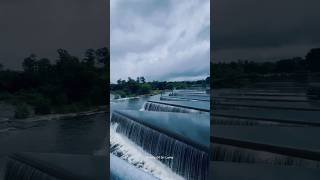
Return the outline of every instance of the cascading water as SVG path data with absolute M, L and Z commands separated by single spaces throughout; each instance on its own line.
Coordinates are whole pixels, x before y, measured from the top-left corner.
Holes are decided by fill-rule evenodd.
M 111 124 L 117 123 L 118 125 L 115 132 L 122 134 L 144 150 L 149 153 L 168 167 L 178 174 L 182 175 L 185 179 L 196 180 L 203 180 L 207 179 L 208 173 L 209 160 L 209 156 L 207 152 L 198 149 L 158 131 L 150 128 L 124 116 L 118 113 L 113 113 L 111 120 Z M 119 148 L 117 144 L 111 144 L 111 150 L 116 156 L 118 152 L 120 152 L 116 150 Z M 119 153 L 118 156 L 122 156 Z
M 164 104 L 150 102 L 146 102 L 144 106 L 144 110 L 149 111 L 155 111 L 170 112 L 187 113 L 195 112 L 199 112 L 199 111 L 191 109 L 175 106 L 168 105 Z
M 5 167 L 6 172 L 4 176 L 4 180 L 60 180 L 28 164 L 26 164 L 17 160 L 13 159 L 9 159 L 7 162 L 6 169 Z
M 128 163 L 121 159 L 111 154 L 110 157 L 110 180 L 157 180 L 156 178 L 151 175 L 140 170 L 132 166 Z
M 180 176 L 175 173 L 167 166 L 156 159 L 150 154 L 145 151 L 140 147 L 138 146 L 124 135 L 116 132 L 119 123 L 111 123 L 110 130 L 110 152 L 114 155 L 127 162 L 132 165 L 133 165 L 131 169 L 134 168 L 140 169 L 145 172 L 152 174 L 155 178 L 159 179 L 172 180 L 183 180 L 184 178 Z M 114 164 L 110 164 L 111 166 Z M 114 169 L 110 169 L 111 171 Z
M 289 166 L 300 167 L 319 168 L 320 166 L 320 162 L 318 161 L 311 160 L 295 157 L 278 154 L 265 151 L 260 151 L 244 148 L 237 147 L 235 146 L 218 144 L 214 144 L 212 152 L 213 156 L 211 156 L 211 160 L 216 161 L 222 161 L 242 163 L 251 163 L 266 164 L 270 164 L 280 166 Z

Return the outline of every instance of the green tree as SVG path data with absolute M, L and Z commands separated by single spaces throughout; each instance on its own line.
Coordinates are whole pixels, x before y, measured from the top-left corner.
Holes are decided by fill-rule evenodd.
M 29 107 L 25 104 L 20 104 L 18 105 L 17 105 L 14 113 L 14 117 L 18 119 L 22 119 L 27 118 L 29 117 L 31 113 Z
M 46 72 L 50 71 L 51 65 L 50 60 L 46 58 L 43 58 L 36 62 L 36 65 L 37 63 L 39 70 L 38 68 L 39 72 L 44 73 L 48 73 Z
M 109 55 L 110 57 L 110 53 L 108 48 L 106 47 L 102 48 L 96 50 L 96 55 L 98 63 L 101 63 L 105 65 L 103 66 L 107 66 L 109 62 L 110 58 Z
M 306 56 L 306 60 L 309 70 L 315 72 L 319 72 L 320 70 L 320 48 L 314 48 L 316 49 L 311 49 Z
M 85 52 L 85 56 L 84 60 L 85 64 L 89 67 L 93 67 L 95 65 L 96 57 L 96 53 L 94 49 L 89 49 Z
M 146 83 L 140 85 L 140 90 L 139 94 L 150 94 L 152 89 L 151 85 Z
M 142 77 L 144 76 L 140 77 L 140 81 L 141 83 L 145 83 L 146 81 L 144 77 Z
M 31 54 L 29 57 L 25 58 L 22 65 L 23 65 L 23 68 L 25 72 L 33 72 L 37 71 L 36 67 L 37 57 L 35 54 Z

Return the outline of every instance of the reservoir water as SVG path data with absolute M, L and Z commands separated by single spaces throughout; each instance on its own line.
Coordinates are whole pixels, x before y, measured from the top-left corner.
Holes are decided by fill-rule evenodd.
M 3 165 L 3 158 L 8 155 L 13 153 L 20 152 L 54 153 L 75 154 L 86 154 L 93 155 L 105 148 L 106 138 L 109 128 L 107 128 L 107 114 L 97 114 L 79 118 L 74 118 L 62 120 L 25 121 L 24 120 L 16 121 L 6 120 L 6 122 L 2 121 L 2 133 L 0 130 L 0 169 Z
M 209 159 L 208 153 L 209 147 L 210 129 L 209 114 L 206 110 L 210 102 L 196 101 L 189 103 L 192 101 L 182 101 L 173 99 L 173 101 L 164 101 L 160 97 L 169 97 L 169 93 L 161 95 L 149 96 L 137 98 L 131 98 L 116 100 L 111 100 L 110 137 L 110 149 L 111 153 L 135 167 L 159 179 L 199 179 L 203 180 L 207 178 Z
M 213 129 L 211 136 L 211 162 L 213 165 L 210 170 L 215 172 L 213 178 L 218 179 L 254 179 L 253 176 L 268 177 L 265 179 L 319 179 L 319 167 L 320 145 L 315 137 L 319 137 L 320 115 L 320 111 L 319 86 L 311 82 L 283 81 L 276 82 L 269 82 L 257 83 L 248 87 L 243 88 L 215 89 L 212 94 L 213 100 L 213 118 L 212 125 Z M 261 175 L 264 173 L 275 175 L 273 177 Z M 233 178 L 229 174 L 236 174 Z

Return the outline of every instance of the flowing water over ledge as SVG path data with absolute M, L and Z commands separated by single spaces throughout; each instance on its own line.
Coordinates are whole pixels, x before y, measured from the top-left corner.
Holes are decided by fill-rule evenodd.
M 197 179 L 205 180 L 208 176 L 208 170 L 209 158 L 207 145 L 209 145 L 209 114 L 191 113 L 196 116 L 205 116 L 206 125 L 202 128 L 207 130 L 202 134 L 208 134 L 207 138 L 201 136 L 197 140 L 190 137 L 191 139 L 179 135 L 178 130 L 182 131 L 186 125 L 183 121 L 177 124 L 175 121 L 179 121 L 179 116 L 182 116 L 181 120 L 188 122 L 191 120 L 186 113 L 195 112 L 199 111 L 191 109 L 177 105 L 161 104 L 159 108 L 159 103 L 154 104 L 155 106 L 151 105 L 152 103 L 160 100 L 159 96 L 155 96 L 142 100 L 132 99 L 122 105 L 118 102 L 112 102 L 111 106 L 112 112 L 110 132 L 110 143 L 111 153 L 125 160 L 136 167 L 161 179 Z M 200 145 L 196 145 L 199 139 L 207 142 Z M 124 111 L 118 112 L 119 109 L 129 109 L 137 111 Z M 201 124 L 201 117 L 196 120 Z M 194 132 L 195 137 L 200 134 Z M 188 135 L 193 132 L 188 130 Z M 137 104 L 131 103 L 136 102 Z
M 118 126 L 118 123 L 112 123 L 110 127 L 110 150 L 112 154 L 128 162 L 135 167 L 140 169 L 147 173 L 151 174 L 155 177 L 160 179 L 177 180 L 182 180 L 185 179 L 175 173 L 169 168 L 159 161 L 151 154 L 145 151 L 125 136 L 121 134 L 116 131 Z M 111 166 L 115 166 L 112 163 Z
M 307 84 L 296 82 L 268 82 L 266 83 L 258 83 L 252 87 L 236 89 L 216 89 L 213 93 L 213 119 L 212 123 L 213 129 L 211 140 L 212 144 L 211 149 L 213 156 L 211 156 L 211 163 L 216 165 L 210 169 L 216 173 L 213 177 L 218 177 L 218 179 L 238 179 L 238 177 L 245 179 L 255 179 L 252 177 L 260 177 L 260 174 L 272 174 L 268 179 L 316 179 L 320 177 L 320 165 L 319 142 L 314 138 L 319 136 L 320 117 L 320 102 L 319 95 L 310 94 L 309 89 L 313 88 Z M 221 170 L 230 169 L 232 173 L 237 174 L 237 176 L 230 175 Z M 251 171 L 256 168 L 260 173 L 255 173 Z
M 105 138 L 109 130 L 107 126 L 107 114 L 98 114 L 84 117 L 65 119 L 61 120 L 39 121 L 22 121 L 10 122 L 16 129 L 0 133 L 0 169 L 2 169 L 4 157 L 10 154 L 18 152 L 54 153 L 79 154 L 93 154 L 105 147 Z M 87 146 L 83 146 L 84 143 Z

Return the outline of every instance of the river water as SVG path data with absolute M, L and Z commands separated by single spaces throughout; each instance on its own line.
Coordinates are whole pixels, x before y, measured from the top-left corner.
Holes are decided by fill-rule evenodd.
M 169 180 L 184 179 L 199 179 L 204 178 L 198 173 L 200 177 L 194 178 L 191 173 L 187 175 L 184 171 L 175 169 L 171 162 L 181 162 L 180 167 L 187 167 L 188 164 L 192 164 L 192 167 L 190 166 L 189 170 L 193 169 L 195 173 L 198 168 L 192 168 L 201 165 L 206 165 L 206 163 L 201 164 L 200 162 L 195 163 L 185 162 L 178 160 L 159 161 L 154 154 L 159 154 L 166 155 L 171 153 L 171 151 L 165 152 L 166 148 L 162 149 L 157 146 L 150 145 L 151 149 L 145 146 L 138 143 L 140 142 L 145 142 L 156 143 L 155 137 L 159 134 L 144 126 L 140 126 L 129 119 L 123 118 L 119 112 L 120 111 L 114 112 L 114 110 L 125 110 L 124 113 L 129 113 L 135 119 L 144 120 L 154 126 L 159 125 L 163 133 L 171 130 L 173 132 L 180 132 L 178 131 L 179 124 L 174 124 L 175 120 L 183 119 L 184 120 L 189 119 L 192 115 L 196 116 L 197 123 L 199 121 L 208 122 L 205 128 L 209 128 L 208 118 L 207 114 L 200 114 L 196 113 L 189 116 L 184 113 L 177 113 L 174 107 L 168 108 L 167 111 L 163 109 L 158 112 L 150 111 L 147 107 L 147 101 L 158 101 L 164 102 L 184 105 L 189 107 L 191 102 L 184 100 L 165 101 L 161 99 L 161 95 L 157 95 L 153 96 L 145 96 L 137 98 L 113 99 L 110 103 L 111 112 L 110 137 L 110 150 L 112 154 L 119 157 L 123 160 L 140 170 L 145 172 L 146 174 L 150 174 L 156 178 Z M 129 132 L 128 129 L 134 130 L 137 132 L 141 132 L 136 136 L 129 135 L 124 132 Z M 191 146 L 179 145 L 173 146 L 178 149 L 180 148 L 191 148 Z M 115 159 L 110 166 L 116 166 L 119 164 Z M 203 103 L 202 101 L 192 102 L 193 103 L 199 106 Z M 168 93 L 164 93 L 162 97 L 168 97 Z M 140 133 L 146 135 L 147 138 L 144 139 L 144 136 L 140 136 Z M 128 126 L 127 126 L 121 122 L 129 122 Z M 171 122 L 167 124 L 163 124 L 166 120 Z M 171 156 L 178 159 L 178 155 Z M 123 132 L 119 129 L 127 129 Z M 167 139 L 163 139 L 163 142 L 167 142 Z M 175 143 L 178 140 L 173 139 Z M 182 152 L 186 153 L 185 149 Z M 138 112 L 140 111 L 145 111 L 147 112 Z M 168 136 L 168 143 L 170 138 Z M 196 154 L 200 154 L 200 150 L 199 153 L 193 153 Z M 153 149 L 152 147 L 158 147 Z M 180 107 L 178 109 L 184 108 Z
M 121 153 L 123 158 L 127 163 L 132 165 L 133 168 L 136 167 L 142 171 L 147 172 L 147 174 L 151 174 L 155 177 L 162 179 L 174 180 L 175 179 L 180 180 L 184 179 L 173 172 L 167 167 L 159 161 L 155 159 L 151 158 L 152 156 L 143 150 L 126 137 L 120 133 L 116 132 L 117 124 L 110 124 L 110 145 L 117 144 L 117 146 L 120 146 L 118 152 L 113 152 L 114 155 L 120 156 L 116 153 Z M 142 110 L 145 103 L 149 100 L 159 100 L 161 95 L 156 95 L 152 96 L 143 96 L 134 98 L 112 99 L 110 101 L 110 112 L 111 112 L 110 116 L 112 116 L 112 112 L 115 110 L 138 110 L 136 111 Z M 110 166 L 114 167 L 121 163 L 121 161 L 112 161 Z M 132 173 L 136 171 L 132 171 Z
M 31 152 L 54 153 L 79 154 L 94 154 L 104 148 L 109 128 L 107 126 L 107 114 L 98 114 L 91 116 L 61 120 L 57 120 L 29 122 L 24 121 L 24 120 L 12 122 L 9 120 L 2 122 L 2 129 L 8 128 L 0 132 L 0 170 L 4 163 L 1 159 L 9 154 L 17 152 Z
M 319 85 L 315 83 L 309 83 L 290 81 L 280 81 L 276 82 L 268 82 L 258 83 L 253 86 L 245 88 L 221 89 L 215 89 L 212 95 L 214 104 L 213 109 L 213 119 L 212 123 L 213 131 L 213 136 L 231 140 L 237 139 L 238 143 L 220 145 L 226 142 L 219 142 L 216 144 L 213 140 L 212 160 L 216 161 L 235 162 L 244 167 L 249 163 L 259 166 L 263 164 L 273 165 L 275 168 L 279 165 L 284 166 L 310 168 L 319 167 L 319 163 L 315 158 L 311 161 L 307 158 L 302 158 L 311 151 L 315 152 L 319 151 L 320 144 L 314 137 L 319 137 L 320 127 L 320 106 Z M 293 154 L 279 150 L 284 147 L 290 147 L 292 151 L 299 150 L 299 153 Z M 265 147 L 258 149 L 262 145 L 270 145 L 277 148 L 277 151 L 274 150 L 270 151 Z M 239 142 L 244 143 L 249 142 L 255 144 L 244 148 Z M 243 172 L 244 177 L 249 170 Z

